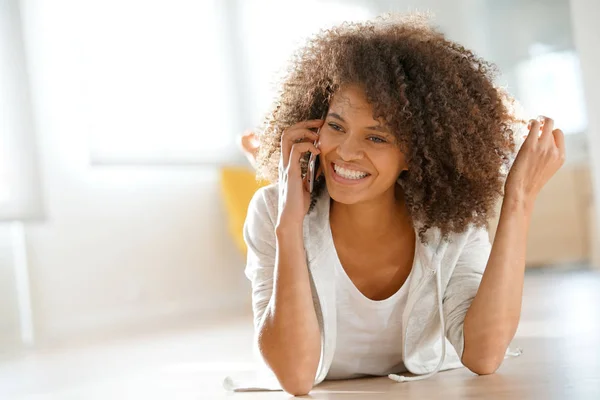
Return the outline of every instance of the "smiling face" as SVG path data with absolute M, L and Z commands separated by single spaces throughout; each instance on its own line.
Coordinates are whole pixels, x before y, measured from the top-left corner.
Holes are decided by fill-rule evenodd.
M 340 89 L 333 96 L 325 122 L 320 130 L 319 147 L 321 151 L 320 158 L 329 194 L 335 201 L 346 204 L 354 204 L 373 200 L 386 195 L 393 196 L 396 182 L 401 172 L 407 168 L 404 156 L 393 134 L 379 121 L 374 120 L 372 116 L 372 108 L 366 99 L 364 91 L 358 86 L 350 85 Z

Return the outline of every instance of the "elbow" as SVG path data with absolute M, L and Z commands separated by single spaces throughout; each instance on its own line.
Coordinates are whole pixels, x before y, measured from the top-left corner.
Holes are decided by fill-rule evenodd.
M 504 335 L 496 335 L 492 340 L 488 340 L 479 338 L 476 340 L 467 341 L 467 337 L 465 334 L 465 342 L 461 359 L 464 366 L 477 375 L 489 375 L 495 373 L 499 368 L 503 362 L 508 345 L 505 340 L 498 340 Z
M 295 396 L 303 396 L 309 393 L 314 384 L 314 377 L 316 373 L 313 368 L 307 368 L 297 365 L 292 365 L 284 360 L 274 358 L 266 356 L 261 352 L 264 359 L 267 365 L 274 374 L 282 389 L 289 394 Z
M 494 362 L 489 362 L 482 362 L 475 364 L 469 364 L 465 365 L 469 370 L 478 375 L 488 375 L 492 374 L 496 372 L 500 365 Z
M 296 380 L 292 382 L 286 381 L 280 381 L 283 390 L 289 394 L 295 396 L 303 396 L 309 393 L 313 386 L 313 381 L 300 381 Z
M 504 352 L 494 352 L 493 354 L 483 355 L 480 354 L 475 356 L 470 353 L 465 352 L 463 355 L 462 360 L 463 365 L 469 369 L 469 370 L 478 375 L 489 375 L 495 373 L 501 365 L 504 358 Z
M 489 375 L 495 373 L 498 369 L 502 363 L 503 357 L 494 356 L 488 357 L 481 357 L 475 360 L 469 361 L 468 359 L 463 361 L 463 363 L 469 370 L 478 375 Z
M 282 389 L 289 394 L 295 396 L 303 396 L 308 394 L 314 386 L 314 380 L 313 376 L 315 376 L 314 371 L 310 370 L 311 371 L 301 369 L 293 368 L 290 366 L 284 366 L 279 368 L 270 366 L 271 370 L 279 383 Z
M 290 346 L 283 342 L 280 337 L 265 335 L 269 332 L 263 329 L 259 335 L 258 342 L 258 348 L 265 363 L 275 376 L 282 389 L 289 394 L 295 396 L 302 396 L 308 394 L 314 385 L 320 358 L 320 342 L 316 341 L 307 345 L 306 343 L 294 346 Z

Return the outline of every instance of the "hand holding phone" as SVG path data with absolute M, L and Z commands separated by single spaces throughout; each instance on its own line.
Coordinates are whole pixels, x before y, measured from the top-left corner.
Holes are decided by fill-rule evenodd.
M 310 207 L 311 201 L 308 189 L 308 171 L 303 169 L 303 164 L 307 161 L 306 152 L 319 154 L 320 150 L 316 148 L 314 144 L 318 139 L 317 130 L 323 123 L 323 119 L 315 119 L 298 122 L 284 129 L 281 138 L 281 154 L 279 162 L 279 204 L 277 222 L 277 226 L 286 225 L 300 227 Z

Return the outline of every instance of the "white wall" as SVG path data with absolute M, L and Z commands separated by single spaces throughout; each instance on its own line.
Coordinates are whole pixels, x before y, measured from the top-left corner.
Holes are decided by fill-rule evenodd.
M 580 56 L 588 118 L 588 128 L 587 133 L 589 144 L 590 163 L 594 190 L 594 207 L 596 211 L 595 220 L 592 225 L 594 233 L 600 233 L 600 161 L 598 157 L 600 153 L 600 78 L 598 74 L 600 70 L 600 53 L 598 43 L 600 36 L 600 27 L 598 23 L 600 19 L 600 2 L 593 0 L 571 0 L 571 12 L 572 24 L 574 32 L 575 46 Z M 596 268 L 600 268 L 600 235 L 593 234 L 592 251 L 592 263 Z
M 168 323 L 177 320 L 201 320 L 207 313 L 243 308 L 249 312 L 249 285 L 242 273 L 244 261 L 227 234 L 224 212 L 220 203 L 217 168 L 206 167 L 90 167 L 83 109 L 81 105 L 81 78 L 69 46 L 77 32 L 66 23 L 70 1 L 21 0 L 26 47 L 34 106 L 34 116 L 40 149 L 44 198 L 46 202 L 47 220 L 27 225 L 26 231 L 36 332 L 39 344 L 134 327 Z M 445 2 L 440 0 L 422 0 L 418 6 L 437 12 L 437 22 L 450 36 L 488 58 L 491 53 L 489 37 L 482 35 L 477 17 L 482 11 L 480 1 Z M 587 79 L 593 84 L 590 71 L 598 71 L 597 59 L 590 55 L 595 37 L 582 29 L 577 40 L 587 48 Z M 407 8 L 416 2 L 383 0 L 370 2 L 355 0 L 378 8 L 375 12 Z M 14 321 L 14 307 L 0 307 L 0 318 Z M 587 2 L 580 0 L 580 10 L 573 18 L 586 18 Z M 0 270 L 1 282 L 9 282 L 11 274 Z M 4 331 L 10 336 L 17 332 L 15 322 Z M 1 287 L 0 301 L 11 298 Z M 590 128 L 598 132 L 598 124 L 590 118 Z M 590 27 L 595 19 L 588 17 Z
M 40 344 L 159 323 L 167 324 L 169 320 L 200 320 L 208 313 L 249 307 L 249 286 L 242 273 L 244 261 L 227 234 L 224 212 L 221 206 L 217 167 L 90 167 L 86 133 L 80 105 L 81 93 L 79 77 L 69 45 L 77 33 L 66 23 L 69 1 L 22 0 L 25 39 L 34 105 L 34 115 L 40 146 L 43 189 L 48 216 L 44 222 L 28 224 L 26 231 L 32 290 L 34 321 Z
M 0 354 L 2 354 L 3 347 L 8 348 L 20 342 L 19 336 L 20 332 L 19 326 L 18 305 L 15 281 L 15 274 L 12 267 L 14 263 L 13 258 L 11 230 L 8 223 L 1 223 L 0 226 Z
M 20 21 L 18 0 L 0 0 L 0 221 L 22 220 L 39 218 L 43 214 L 42 201 L 39 190 L 40 182 L 31 109 L 31 104 L 23 45 L 22 28 Z

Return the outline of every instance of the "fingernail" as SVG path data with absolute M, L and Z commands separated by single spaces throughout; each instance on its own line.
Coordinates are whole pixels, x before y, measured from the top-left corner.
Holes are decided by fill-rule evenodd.
M 539 121 L 543 123 L 545 121 L 546 117 L 542 115 L 539 115 L 537 118 Z

